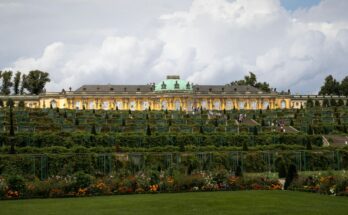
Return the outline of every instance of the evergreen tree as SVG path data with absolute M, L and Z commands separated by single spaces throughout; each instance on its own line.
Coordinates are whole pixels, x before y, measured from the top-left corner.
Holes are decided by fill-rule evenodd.
M 75 119 L 75 126 L 78 126 L 79 125 L 79 121 L 77 117 Z
M 246 142 L 243 142 L 242 149 L 244 151 L 248 151 L 248 146 Z
M 340 98 L 337 103 L 337 106 L 344 106 L 344 101 Z
M 312 145 L 310 141 L 308 140 L 306 144 L 306 149 L 308 150 L 312 150 Z
M 151 129 L 149 125 L 147 125 L 147 129 L 146 132 L 147 136 L 151 136 Z
M 14 78 L 14 94 L 17 95 L 20 93 L 19 85 L 20 85 L 21 76 L 21 72 L 17 71 Z
M 93 135 L 97 135 L 96 127 L 94 123 L 91 128 L 91 134 Z
M 348 76 L 347 76 L 341 81 L 340 88 L 340 94 L 344 96 L 348 96 Z
M 306 103 L 306 107 L 308 108 L 312 108 L 314 106 L 313 101 L 312 99 L 308 99 Z
M 14 129 L 13 112 L 13 101 L 11 102 L 9 98 L 8 105 L 9 103 L 10 113 L 10 126 L 9 139 L 11 147 L 9 153 L 11 154 L 15 154 L 15 139 L 14 141 L 15 134 Z
M 317 100 L 315 100 L 315 107 L 320 107 L 321 106 L 319 101 Z
M 323 101 L 323 105 L 321 106 L 325 107 L 329 107 L 330 105 L 329 104 L 329 100 L 325 98 Z
M 291 164 L 288 169 L 288 170 L 284 186 L 284 189 L 287 190 L 291 184 L 294 179 L 298 177 L 296 166 L 293 164 Z
M 12 78 L 12 71 L 3 71 L 2 74 L 2 79 L 1 94 L 5 95 L 9 95 L 11 92 L 10 88 L 14 85 L 13 84 L 11 80 Z
M 337 103 L 335 99 L 331 99 L 330 102 L 330 106 L 337 106 Z
M 199 132 L 200 134 L 204 134 L 204 130 L 202 125 L 200 125 L 200 129 Z
M 258 130 L 256 126 L 254 126 L 253 129 L 253 135 L 258 135 Z
M 1 108 L 4 107 L 4 103 L 2 99 L 0 99 L 0 106 Z
M 24 74 L 22 74 L 22 79 L 21 77 L 22 81 L 21 79 L 20 92 L 19 90 L 20 95 L 23 95 L 24 94 L 24 90 L 26 85 L 26 75 Z
M 22 100 L 21 99 L 18 103 L 18 107 L 23 108 L 25 107 L 25 102 Z

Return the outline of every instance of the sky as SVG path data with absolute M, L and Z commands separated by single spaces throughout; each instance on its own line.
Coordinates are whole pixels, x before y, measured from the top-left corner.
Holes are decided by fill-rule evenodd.
M 84 84 L 143 84 L 159 82 L 169 75 L 176 75 L 195 84 L 225 84 L 241 79 L 251 71 L 257 75 L 259 81 L 268 81 L 277 91 L 291 89 L 292 93 L 312 94 L 318 91 L 326 76 L 330 74 L 339 80 L 348 75 L 348 1 L 344 0 L 124 0 L 58 0 L 54 1 L 40 0 L 0 0 L 0 69 L 27 72 L 37 69 L 50 73 L 51 82 L 47 86 L 47 91 L 58 91 L 69 88 L 76 89 Z

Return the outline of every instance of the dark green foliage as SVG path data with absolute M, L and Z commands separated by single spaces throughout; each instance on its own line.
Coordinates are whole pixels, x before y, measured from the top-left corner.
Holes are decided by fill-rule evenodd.
M 149 136 L 151 136 L 151 129 L 149 125 L 147 125 L 146 135 Z
M 50 105 L 50 109 L 53 109 L 53 106 L 51 102 Z
M 93 135 L 97 135 L 96 127 L 94 123 L 91 128 L 91 134 Z
M 67 118 L 67 111 L 65 109 L 64 114 L 64 118 Z
M 337 106 L 344 106 L 344 101 L 341 99 L 339 99 L 337 103 Z
M 336 79 L 334 79 L 332 75 L 330 75 L 325 78 L 325 80 L 324 84 L 321 88 L 319 92 L 319 95 L 339 95 L 340 91 L 340 86 L 339 82 L 336 81 Z
M 9 98 L 6 103 L 6 106 L 9 107 L 14 107 L 14 101 L 10 98 Z
M 22 94 L 23 96 L 25 87 L 26 81 L 25 83 L 26 77 L 26 75 L 24 74 L 22 74 L 21 81 L 20 89 L 19 92 L 21 96 Z
M 313 134 L 313 130 L 312 125 L 308 125 L 308 129 L 307 132 L 310 136 L 311 135 Z
M 288 169 L 286 178 L 284 186 L 284 188 L 286 191 L 291 184 L 294 179 L 298 177 L 296 166 L 294 164 L 290 164 L 289 168 Z
M 306 144 L 306 149 L 308 150 L 312 150 L 312 145 L 310 141 L 309 140 Z
M 59 112 L 59 107 L 56 107 L 56 112 L 59 113 L 60 111 Z
M 266 82 L 257 82 L 257 79 L 255 74 L 251 72 L 249 72 L 249 77 L 247 74 L 244 78 L 244 80 L 242 80 L 231 82 L 231 85 L 249 85 L 257 88 L 261 90 L 266 92 L 270 92 L 271 90 L 269 84 Z
M 313 100 L 312 99 L 308 99 L 306 103 L 306 107 L 308 108 L 312 108 L 314 105 Z
M 248 151 L 248 146 L 247 142 L 243 142 L 242 150 L 244 151 Z
M 90 186 L 92 182 L 92 176 L 81 171 L 82 172 L 78 172 L 73 176 L 75 176 L 75 180 L 74 187 L 76 191 L 80 188 L 86 188 Z
M 290 126 L 294 126 L 294 122 L 292 118 L 290 121 Z
M 129 115 L 133 114 L 132 113 L 130 109 L 128 111 Z
M 25 102 L 22 100 L 21 99 L 18 103 L 18 107 L 23 108 L 25 107 Z
M 239 164 L 236 168 L 235 175 L 237 177 L 242 177 L 243 175 L 242 169 L 240 165 Z
M 12 175 L 7 178 L 7 183 L 9 190 L 14 191 L 22 192 L 26 190 L 25 180 L 22 176 L 18 175 Z
M 331 99 L 330 102 L 330 106 L 337 106 L 337 103 L 335 99 Z
M 202 125 L 200 125 L 199 133 L 202 134 L 204 134 L 204 130 Z
M 47 72 L 43 72 L 38 70 L 32 70 L 34 71 L 30 71 L 28 75 L 25 77 L 24 82 L 24 88 L 28 90 L 30 94 L 34 94 L 37 95 L 43 92 L 43 90 L 45 87 L 46 83 L 50 82 L 49 75 Z
M 79 121 L 77 117 L 75 119 L 75 126 L 78 126 L 79 125 Z
M 123 117 L 122 119 L 122 125 L 123 127 L 126 126 L 126 121 Z
M 261 122 L 261 126 L 266 126 L 264 119 L 262 119 Z
M 254 126 L 253 129 L 253 135 L 258 135 L 258 130 L 256 126 Z
M 287 174 L 286 165 L 284 161 L 285 160 L 281 160 L 279 163 L 278 168 L 278 177 L 281 178 L 285 178 Z
M 14 94 L 17 95 L 20 93 L 19 85 L 20 85 L 21 76 L 21 72 L 17 71 L 14 78 L 14 86 L 13 84 L 14 88 Z
M 4 107 L 4 103 L 2 99 L 0 99 L 0 107 Z
M 347 76 L 341 81 L 340 88 L 340 94 L 344 96 L 348 96 L 348 76 Z
M 11 92 L 10 88 L 14 85 L 13 84 L 11 80 L 12 78 L 12 73 L 13 75 L 12 71 L 3 71 L 1 75 L 2 77 L 2 83 L 1 90 L 1 94 L 5 95 L 9 95 Z

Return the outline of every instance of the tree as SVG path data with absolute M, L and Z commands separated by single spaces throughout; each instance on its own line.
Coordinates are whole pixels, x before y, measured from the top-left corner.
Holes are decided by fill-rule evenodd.
M 248 75 L 244 76 L 244 80 L 240 80 L 232 82 L 231 81 L 231 85 L 249 85 L 257 88 L 261 90 L 266 92 L 270 92 L 271 90 L 269 84 L 266 82 L 257 82 L 257 79 L 255 74 L 251 72 L 249 72 L 249 77 Z
M 20 93 L 19 91 L 20 95 L 22 95 L 24 94 L 24 91 L 26 83 L 26 75 L 24 74 L 22 74 L 22 79 L 21 77 L 22 81 L 21 79 Z
M 319 101 L 317 100 L 315 100 L 315 107 L 320 107 L 321 105 Z
M 337 106 L 344 106 L 344 101 L 340 98 L 337 103 Z
M 246 142 L 243 142 L 242 149 L 244 151 L 248 151 L 248 146 Z
M 12 75 L 12 71 L 3 71 L 1 75 L 2 76 L 2 80 L 1 93 L 4 95 L 9 95 L 11 92 L 10 88 L 14 85 L 13 84 L 11 81 Z
M 341 81 L 340 88 L 340 94 L 346 96 L 348 96 L 348 76 L 347 76 Z
M 291 164 L 288 169 L 288 170 L 284 186 L 284 188 L 286 191 L 291 184 L 293 180 L 293 179 L 297 178 L 298 175 L 297 172 L 296 166 L 293 164 Z
M 0 106 L 1 108 L 4 107 L 4 104 L 2 99 L 0 99 Z
M 91 134 L 93 135 L 97 135 L 97 133 L 95 124 L 93 124 L 91 130 Z
M 325 98 L 323 101 L 323 105 L 321 106 L 325 107 L 329 107 L 329 100 Z
M 312 108 L 314 106 L 313 101 L 313 100 L 309 98 L 307 101 L 306 106 L 308 108 Z
M 18 104 L 18 107 L 23 108 L 25 107 L 25 102 L 22 100 L 20 100 Z
M 324 84 L 321 88 L 319 92 L 319 95 L 340 95 L 340 86 L 339 81 L 338 83 L 336 79 L 334 79 L 332 75 L 330 75 L 325 78 Z
M 151 136 L 151 129 L 149 125 L 147 125 L 147 129 L 146 132 L 147 136 Z
M 50 82 L 49 75 L 47 72 L 43 72 L 38 70 L 33 70 L 35 71 L 30 71 L 28 75 L 25 80 L 25 87 L 29 92 L 29 93 L 37 95 L 43 92 L 44 86 L 45 88 L 46 83 Z
M 14 103 L 12 99 L 9 99 L 7 102 L 8 106 L 10 109 L 10 128 L 9 137 L 10 145 L 11 145 L 10 152 L 8 153 L 12 154 L 15 154 L 15 143 L 14 138 L 15 134 L 14 130 L 13 113 L 13 109 Z
M 21 78 L 21 72 L 17 71 L 14 78 L 14 87 L 13 85 L 14 94 L 17 95 L 20 93 L 19 87 Z

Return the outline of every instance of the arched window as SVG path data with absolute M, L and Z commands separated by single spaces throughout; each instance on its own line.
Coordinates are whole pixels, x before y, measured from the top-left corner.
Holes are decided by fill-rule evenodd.
M 89 101 L 89 109 L 94 109 L 95 108 L 94 103 L 92 100 L 90 103 Z
M 175 110 L 180 110 L 181 104 L 180 100 L 175 100 L 174 104 L 175 108 Z
M 285 109 L 286 107 L 286 102 L 287 101 L 283 100 L 281 102 L 281 109 Z
M 192 100 L 188 100 L 187 103 L 187 109 L 188 111 L 192 111 L 193 109 L 193 101 Z
M 263 103 L 263 109 L 267 109 L 269 107 L 269 103 L 270 102 L 266 101 L 264 102 Z
M 80 101 L 76 101 L 75 104 L 76 109 L 80 109 L 81 107 L 80 108 L 81 104 Z
M 123 102 L 121 101 L 117 101 L 116 104 L 117 109 L 122 110 L 123 108 Z
M 202 109 L 206 110 L 208 107 L 207 100 L 202 100 L 201 103 Z
M 131 101 L 129 104 L 130 111 L 131 110 L 133 111 L 136 110 L 136 102 L 135 101 Z
M 57 106 L 57 102 L 54 100 L 53 99 L 50 103 L 50 105 L 53 107 L 51 108 L 56 108 Z
M 233 102 L 231 100 L 227 100 L 226 103 L 226 110 L 231 110 L 233 107 Z
M 214 101 L 214 105 L 213 109 L 216 110 L 220 110 L 221 109 L 220 105 L 221 107 L 221 104 L 220 100 L 216 100 Z
M 102 104 L 102 108 L 105 110 L 107 110 L 109 107 L 109 102 L 108 101 L 104 101 Z
M 149 107 L 149 102 L 147 101 L 143 101 L 142 106 L 143 110 L 147 110 Z
M 161 105 L 161 109 L 164 110 L 168 109 L 167 108 L 167 101 L 165 100 L 163 100 Z
M 252 101 L 251 104 L 251 108 L 254 110 L 258 109 L 257 108 L 257 102 L 256 101 Z
M 245 108 L 245 104 L 247 104 L 243 101 L 240 101 L 239 104 L 239 109 L 244 109 Z

